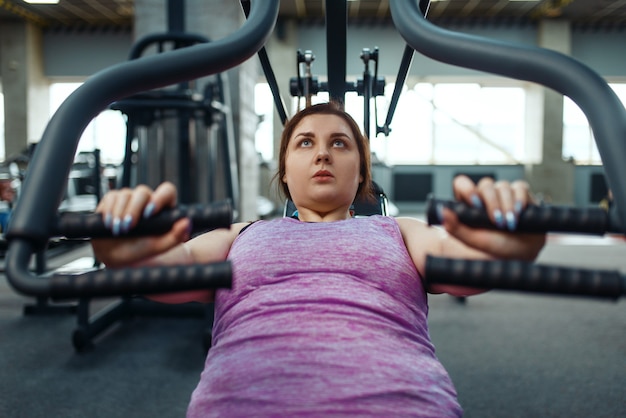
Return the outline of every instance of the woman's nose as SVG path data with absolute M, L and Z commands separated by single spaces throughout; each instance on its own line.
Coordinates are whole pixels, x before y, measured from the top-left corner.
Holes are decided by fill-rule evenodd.
M 330 154 L 327 148 L 321 146 L 318 150 L 316 158 L 317 163 L 318 162 L 330 162 Z

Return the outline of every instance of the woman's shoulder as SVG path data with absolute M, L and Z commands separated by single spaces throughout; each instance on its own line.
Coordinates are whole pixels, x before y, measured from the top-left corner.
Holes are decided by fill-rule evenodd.
M 395 217 L 394 219 L 401 229 L 405 228 L 408 229 L 416 229 L 427 228 L 430 226 L 426 222 L 422 220 L 417 218 L 404 216 L 405 217 Z
M 205 263 L 225 260 L 233 243 L 240 233 L 243 228 L 250 224 L 250 222 L 233 223 L 229 228 L 218 228 L 197 236 L 185 243 L 185 247 L 190 251 L 195 262 Z
M 433 227 L 423 220 L 411 217 L 397 217 L 395 220 L 401 233 L 405 240 L 415 241 L 419 237 L 422 242 L 425 238 L 427 243 L 431 239 L 441 238 L 445 233 L 442 228 Z

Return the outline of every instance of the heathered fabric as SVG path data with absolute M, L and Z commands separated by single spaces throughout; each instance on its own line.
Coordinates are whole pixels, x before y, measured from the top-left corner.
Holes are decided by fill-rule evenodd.
M 326 223 L 307 223 L 289 218 L 254 223 L 237 237 L 228 256 L 233 264 L 233 289 L 217 291 L 213 340 L 199 384 L 193 394 L 188 411 L 188 418 L 213 417 L 300 417 L 371 416 L 456 417 L 462 414 L 453 385 L 447 373 L 436 357 L 427 329 L 427 299 L 419 275 L 406 250 L 396 221 L 391 217 L 373 216 Z

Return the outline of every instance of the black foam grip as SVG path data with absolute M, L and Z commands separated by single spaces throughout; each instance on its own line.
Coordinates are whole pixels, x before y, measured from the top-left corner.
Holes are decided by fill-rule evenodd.
M 434 283 L 465 286 L 479 288 L 513 290 L 569 295 L 576 295 L 617 299 L 626 292 L 626 285 L 624 279 L 619 272 L 592 270 L 543 265 L 514 260 L 498 260 L 494 261 L 455 259 L 428 256 L 426 261 L 425 278 L 428 283 Z
M 597 207 L 580 208 L 561 206 L 545 206 L 529 205 L 519 214 L 516 232 L 538 233 L 555 232 L 562 232 L 581 233 L 602 235 L 609 232 L 608 215 L 604 209 Z M 484 209 L 475 208 L 461 202 L 435 199 L 430 198 L 428 202 L 427 209 L 427 219 L 429 224 L 434 225 L 441 223 L 438 214 L 438 206 L 447 207 L 456 213 L 460 221 L 469 226 L 480 228 L 497 229 L 496 225 L 492 223 Z
M 189 290 L 224 288 L 230 288 L 232 283 L 232 268 L 230 262 L 226 261 L 219 263 L 115 269 L 102 269 L 75 275 L 69 274 L 56 274 L 50 277 L 50 296 L 54 299 L 70 299 L 82 297 L 102 297 L 126 295 L 151 294 Z
M 170 230 L 174 222 L 182 218 L 187 217 L 191 219 L 194 232 L 206 231 L 212 229 L 229 227 L 232 222 L 232 207 L 230 201 L 225 201 L 204 205 L 181 206 L 171 209 L 166 209 L 150 218 L 139 220 L 136 226 L 123 236 L 134 236 L 159 235 Z M 64 213 L 59 216 L 53 235 L 69 238 L 105 238 L 113 236 L 111 229 L 105 226 L 102 214 L 98 213 L 83 214 L 69 213 Z

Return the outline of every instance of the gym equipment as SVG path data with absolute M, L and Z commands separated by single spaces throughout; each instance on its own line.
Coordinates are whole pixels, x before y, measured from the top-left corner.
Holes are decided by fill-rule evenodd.
M 219 195 L 231 200 L 236 208 L 239 198 L 237 164 L 228 91 L 224 87 L 223 74 L 216 74 L 214 78 L 207 81 L 202 89 L 197 81 L 179 83 L 175 87 L 142 92 L 115 102 L 109 108 L 123 112 L 127 117 L 127 132 L 120 187 L 131 187 L 138 184 L 148 184 L 155 186 L 165 180 L 168 168 L 176 168 L 173 177 L 179 191 L 179 199 L 183 204 L 213 202 Z M 138 59 L 152 47 L 162 54 L 169 47 L 175 49 L 185 48 L 197 44 L 211 42 L 206 36 L 189 33 L 167 33 L 147 35 L 134 44 L 129 56 L 130 61 Z M 156 163 L 150 159 L 149 149 L 157 149 Z M 177 146 L 169 149 L 174 152 L 174 162 L 165 142 L 173 142 Z M 132 148 L 135 140 L 138 144 L 137 149 Z M 174 126 L 169 126 L 167 122 L 175 122 Z M 218 182 L 223 185 L 218 192 Z M 209 170 L 206 174 L 202 173 L 202 169 Z M 222 159 L 226 164 L 218 164 Z M 206 160 L 199 157 L 206 156 Z
M 249 7 L 249 20 L 234 34 L 214 43 L 195 46 L 133 61 L 110 68 L 91 78 L 62 105 L 49 123 L 25 181 L 17 212 L 9 228 L 9 251 L 7 255 L 7 275 L 9 282 L 17 291 L 27 295 L 41 295 L 64 298 L 80 295 L 94 297 L 116 294 L 126 295 L 223 286 L 228 286 L 229 265 L 182 267 L 147 269 L 127 269 L 68 277 L 61 275 L 42 277 L 31 274 L 26 267 L 30 258 L 58 230 L 56 213 L 71 162 L 71 151 L 75 149 L 80 134 L 90 120 L 111 102 L 139 92 L 221 71 L 237 65 L 263 48 L 277 18 L 278 0 L 243 2 L 244 8 Z M 592 70 L 567 56 L 551 51 L 528 47 L 521 47 L 440 29 L 424 20 L 429 1 L 420 1 L 419 6 L 412 0 L 391 0 L 393 22 L 412 49 L 444 62 L 540 83 L 571 97 L 583 110 L 591 123 L 605 167 L 608 183 L 615 196 L 615 210 L 622 234 L 626 216 L 626 185 L 620 176 L 621 162 L 626 155 L 626 113 L 622 104 L 604 80 Z M 327 0 L 327 25 L 340 33 L 329 44 L 329 92 L 331 98 L 341 101 L 345 90 L 345 45 L 337 39 L 345 39 L 345 1 Z M 574 287 L 577 294 L 597 296 L 596 275 L 585 281 L 591 285 L 578 286 L 582 273 L 561 275 L 556 281 L 551 276 L 553 269 L 533 270 L 529 283 L 522 286 L 509 286 L 515 279 L 504 285 L 506 278 L 481 282 L 490 287 L 537 291 L 548 288 L 552 292 L 571 294 Z M 427 280 L 442 282 L 461 266 L 464 285 L 483 286 L 464 268 L 475 266 L 444 259 L 440 261 L 430 258 L 427 264 Z M 617 298 L 625 293 L 624 278 L 620 277 L 608 285 L 610 297 Z M 484 269 L 493 277 L 493 272 L 508 273 L 497 262 L 494 269 Z M 443 265 L 444 273 L 438 277 L 433 271 L 433 265 Z M 200 271 L 207 272 L 201 278 L 193 275 Z M 173 281 L 170 274 L 177 274 Z
M 215 202 L 219 196 L 229 200 L 236 208 L 239 195 L 232 124 L 232 113 L 225 101 L 229 96 L 223 87 L 222 74 L 218 74 L 212 79 L 207 81 L 202 92 L 198 90 L 197 81 L 179 83 L 175 87 L 139 93 L 115 102 L 109 107 L 126 115 L 127 128 L 124 158 L 118 187 L 133 187 L 139 184 L 149 184 L 155 186 L 166 179 L 174 181 L 179 192 L 179 201 L 184 204 Z M 92 346 L 92 340 L 116 322 L 139 315 L 186 316 L 205 318 L 206 322 L 203 338 L 205 346 L 209 345 L 213 315 L 213 304 L 189 304 L 179 305 L 165 304 L 130 296 L 124 297 L 91 316 L 90 311 L 91 299 L 83 297 L 79 299 L 77 311 L 77 327 L 72 335 L 73 346 L 79 351 Z M 134 45 L 129 56 L 130 61 L 138 59 L 149 49 L 154 48 L 161 54 L 168 49 L 179 49 L 202 43 L 210 43 L 209 39 L 201 35 L 181 32 L 169 32 L 145 36 Z M 197 231 L 209 230 L 212 225 L 195 225 Z M 168 168 L 175 172 L 173 176 L 168 176 Z M 195 216 L 197 222 L 202 222 L 202 216 Z M 196 208 L 195 213 L 201 213 L 203 208 Z M 221 222 L 221 226 L 228 226 L 230 222 Z M 144 233 L 158 233 L 154 229 Z M 226 208 L 222 213 L 229 213 Z
M 223 74 L 217 73 L 208 80 L 201 91 L 195 81 L 182 80 L 172 88 L 170 84 L 159 90 L 142 91 L 115 101 L 108 107 L 126 114 L 127 125 L 126 148 L 118 187 L 131 187 L 140 183 L 155 185 L 165 180 L 166 168 L 177 168 L 171 181 L 178 185 L 180 203 L 184 204 L 213 202 L 219 199 L 227 199 L 231 202 L 228 209 L 221 208 L 222 213 L 229 215 L 228 220 L 215 225 L 222 227 L 230 225 L 239 199 L 239 185 L 229 92 L 224 87 Z M 206 346 L 210 339 L 213 311 L 212 304 L 193 304 L 177 305 L 157 303 L 128 294 L 91 316 L 90 310 L 91 298 L 79 294 L 78 306 L 71 305 L 68 313 L 77 313 L 77 327 L 72 335 L 73 346 L 80 351 L 92 346 L 92 340 L 116 322 L 141 314 L 172 316 L 191 316 L 208 318 L 203 338 Z M 184 2 L 168 1 L 168 32 L 149 35 L 135 43 L 129 54 L 129 61 L 140 59 L 151 48 L 159 53 L 211 42 L 206 36 L 184 32 Z M 194 234 L 213 228 L 196 215 L 195 225 Z M 147 152 L 154 149 L 160 150 L 156 168 Z M 163 139 L 176 145 L 175 152 L 164 152 Z M 48 313 L 53 307 L 45 303 L 46 311 L 39 307 L 37 312 Z M 67 218 L 61 217 L 56 228 L 62 228 Z M 44 274 L 45 268 L 37 269 L 37 274 Z M 193 211 L 201 215 L 204 211 L 200 208 Z M 153 136 L 145 132 L 151 128 Z M 54 310 L 60 310 L 60 305 L 55 305 Z M 37 301 L 48 299 L 38 296 Z M 80 225 L 80 221 L 75 221 L 74 226 Z M 64 239 L 69 237 L 59 232 Z M 34 308 L 29 308 L 28 313 L 32 313 Z M 135 140 L 139 146 L 133 147 Z M 160 134 L 153 132 L 160 129 Z
M 370 103 L 372 98 L 384 95 L 385 81 L 383 77 L 378 77 L 378 73 L 379 51 L 377 47 L 372 50 L 368 48 L 363 48 L 360 57 L 364 65 L 363 77 L 352 83 L 346 82 L 345 92 L 354 92 L 363 97 L 364 112 L 364 119 L 363 123 L 365 136 L 370 139 Z M 300 51 L 297 52 L 297 77 L 290 79 L 290 94 L 299 99 L 304 98 L 306 108 L 312 104 L 312 97 L 320 92 L 328 92 L 328 82 L 319 82 L 317 77 L 313 76 L 311 68 L 315 57 L 312 51 L 308 50 L 303 53 Z M 377 133 L 381 132 L 388 136 L 390 130 L 377 126 Z M 374 75 L 372 75 L 369 65 L 372 60 L 374 63 Z M 303 74 L 301 74 L 300 67 L 304 67 Z M 376 122 L 376 111 L 374 118 Z
M 430 282 L 461 285 L 482 288 L 496 288 L 506 290 L 514 290 L 615 299 L 616 300 L 626 293 L 626 276 L 616 271 L 608 271 L 541 265 L 516 260 L 510 261 L 500 261 L 462 260 L 428 256 L 425 275 Z M 550 232 L 569 233 L 573 232 L 594 235 L 603 235 L 607 233 L 619 233 L 623 230 L 613 206 L 608 212 L 600 207 L 578 208 L 562 206 L 541 206 L 529 205 L 520 213 L 516 233 L 546 233 Z M 479 228 L 497 229 L 484 210 L 471 207 L 459 202 L 443 201 L 430 198 L 428 202 L 427 217 L 429 224 L 434 225 L 439 224 L 438 207 L 444 206 L 454 211 L 463 223 Z
M 67 188 L 64 198 L 59 207 L 60 218 L 69 214 L 81 214 L 93 212 L 103 193 L 101 170 L 100 149 L 95 149 L 92 151 L 80 152 L 75 158 L 71 168 L 67 184 Z M 60 235 L 50 239 L 46 248 L 37 252 L 35 266 L 37 274 L 44 274 L 48 269 L 48 261 L 63 253 L 68 253 L 84 245 L 86 241 L 73 239 Z M 75 314 L 80 312 L 80 303 L 56 304 L 51 304 L 49 299 L 39 296 L 33 304 L 26 304 L 23 309 L 24 315 Z
M 78 297 L 90 298 L 117 295 L 131 296 L 138 294 L 168 292 L 176 290 L 226 287 L 230 285 L 231 268 L 228 262 L 206 265 L 159 268 L 98 270 L 77 275 L 57 274 L 34 274 L 27 268 L 32 255 L 45 246 L 49 239 L 57 234 L 80 236 L 91 236 L 102 227 L 96 218 L 84 218 L 79 222 L 59 220 L 58 207 L 62 199 L 73 155 L 82 131 L 92 118 L 114 101 L 145 91 L 224 71 L 244 61 L 259 50 L 269 37 L 278 15 L 278 1 L 252 6 L 249 20 L 235 33 L 215 42 L 196 45 L 123 63 L 100 72 L 88 80 L 64 102 L 48 124 L 24 182 L 23 192 L 8 231 L 9 248 L 6 259 L 7 278 L 15 290 L 26 295 L 50 297 L 57 300 Z M 207 221 L 211 228 L 229 226 L 232 220 L 232 210 L 229 204 L 215 209 L 220 215 Z M 71 231 L 60 226 L 64 221 L 72 225 Z M 197 226 L 205 219 L 201 210 L 201 217 L 193 222 Z M 170 223 L 177 217 L 166 213 Z
M 59 214 L 87 212 L 93 211 L 102 193 L 102 188 L 100 170 L 100 150 L 95 149 L 91 151 L 85 151 L 77 154 L 72 164 L 63 200 L 59 207 Z M 69 254 L 87 243 L 83 240 L 75 240 L 64 237 L 52 237 L 43 249 L 37 251 L 34 257 L 34 262 L 32 267 L 37 274 L 42 274 L 47 271 L 57 258 Z M 21 153 L 11 157 L 6 161 L 8 178 L 14 187 L 16 196 L 20 195 L 24 174 L 24 170 L 30 163 L 36 144 L 32 144 Z M 74 314 L 78 311 L 75 303 L 59 304 L 51 304 L 49 298 L 44 296 L 37 296 L 34 302 L 25 304 L 23 308 L 23 314 L 27 316 L 31 315 Z M 0 238 L 0 255 L 3 259 L 8 245 L 3 234 Z M 8 214 L 12 212 L 13 202 L 10 201 Z M 1 269 L 4 273 L 4 264 Z

